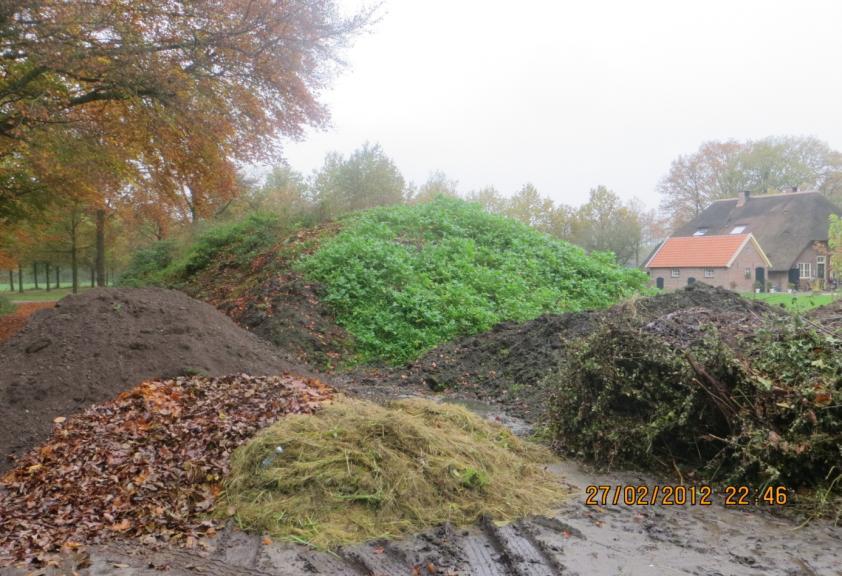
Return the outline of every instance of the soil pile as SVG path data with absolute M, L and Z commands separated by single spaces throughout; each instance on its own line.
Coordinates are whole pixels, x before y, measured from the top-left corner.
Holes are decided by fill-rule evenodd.
M 328 370 L 333 368 L 349 355 L 351 347 L 351 339 L 345 330 L 337 325 L 334 316 L 321 301 L 324 294 L 323 287 L 317 283 L 305 281 L 299 274 L 288 272 L 270 278 L 254 289 L 246 299 L 230 303 L 220 302 L 219 306 L 240 324 L 290 354 L 298 362 Z
M 820 325 L 829 330 L 837 332 L 842 332 L 842 298 L 830 304 L 816 308 L 808 312 L 805 316 L 810 320 Z
M 648 325 L 648 330 L 662 335 L 668 340 L 689 345 L 701 339 L 708 328 L 714 327 L 726 338 L 735 341 L 757 329 L 767 316 L 781 316 L 785 313 L 767 306 L 761 302 L 748 300 L 733 292 L 699 283 L 679 291 L 626 301 L 608 309 L 542 316 L 526 323 L 502 323 L 486 333 L 457 340 L 437 348 L 402 370 L 386 373 L 385 380 L 397 383 L 425 384 L 434 389 L 454 388 L 462 392 L 471 392 L 486 400 L 502 400 L 521 415 L 537 417 L 548 395 L 541 385 L 542 380 L 565 359 L 570 345 L 592 333 L 606 319 L 624 317 Z
M 0 343 L 4 342 L 22 329 L 26 324 L 30 316 L 40 310 L 54 307 L 54 302 L 34 302 L 28 303 L 18 304 L 14 306 L 14 310 L 11 314 L 0 315 Z
M 286 414 L 312 413 L 334 393 L 318 381 L 284 377 L 251 377 L 243 375 L 212 379 L 195 377 L 143 383 L 115 400 L 92 407 L 79 416 L 58 419 L 49 442 L 20 459 L 19 466 L 1 479 L 7 493 L 0 492 L 0 563 L 33 559 L 42 554 L 122 537 L 146 535 L 146 542 L 159 540 L 188 544 L 200 537 L 213 535 L 219 526 L 207 517 L 220 491 L 220 480 L 227 473 L 231 452 L 258 430 Z
M 278 374 L 290 370 L 292 364 L 256 336 L 238 327 L 228 318 L 209 305 L 196 301 L 177 291 L 161 289 L 94 289 L 81 294 L 64 298 L 52 309 L 37 313 L 22 331 L 0 346 L 0 471 L 10 466 L 7 454 L 18 454 L 44 440 L 49 433 L 53 418 L 70 415 L 96 402 L 105 401 L 145 379 L 196 374 L 215 376 L 244 372 L 256 375 Z
M 232 475 L 225 485 L 224 502 L 235 510 L 239 524 L 248 530 L 328 548 L 380 538 L 390 538 L 448 523 L 458 525 L 471 524 L 486 514 L 498 521 L 509 521 L 531 514 L 544 513 L 563 500 L 567 492 L 544 465 L 554 459 L 548 449 L 520 440 L 501 425 L 491 423 L 461 407 L 418 399 L 397 401 L 384 406 L 342 397 L 313 416 L 292 416 L 283 418 L 236 451 L 232 459 Z

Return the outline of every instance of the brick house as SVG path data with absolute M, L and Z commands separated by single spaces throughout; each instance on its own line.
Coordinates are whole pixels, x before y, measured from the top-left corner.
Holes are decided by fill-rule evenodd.
M 675 230 L 671 236 L 657 248 L 645 265 L 654 285 L 663 284 L 665 288 L 676 288 L 698 280 L 714 285 L 744 291 L 758 286 L 782 292 L 793 286 L 804 291 L 813 287 L 824 288 L 833 277 L 828 246 L 829 216 L 842 211 L 819 192 L 794 192 L 753 196 L 748 191 L 735 198 L 715 201 L 691 221 Z
M 656 286 L 665 289 L 677 289 L 699 280 L 709 284 L 741 291 L 752 291 L 754 284 L 753 278 L 765 274 L 771 263 L 752 234 L 673 237 L 666 239 L 648 261 L 646 267 Z

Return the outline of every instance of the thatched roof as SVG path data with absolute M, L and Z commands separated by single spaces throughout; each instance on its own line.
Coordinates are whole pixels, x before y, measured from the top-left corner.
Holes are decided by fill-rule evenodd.
M 824 196 L 816 192 L 795 192 L 791 193 L 751 196 L 743 203 L 736 198 L 715 201 L 696 218 L 677 229 L 672 236 L 691 236 L 700 229 L 706 229 L 705 235 L 729 235 L 738 226 L 746 226 L 738 233 L 753 234 L 772 263 L 771 271 L 785 271 L 790 269 L 801 252 L 814 241 L 828 241 L 829 214 L 842 214 L 842 209 L 838 208 Z

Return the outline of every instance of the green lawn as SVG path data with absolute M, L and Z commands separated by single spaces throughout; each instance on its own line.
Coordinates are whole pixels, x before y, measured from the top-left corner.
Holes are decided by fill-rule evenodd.
M 842 294 L 826 294 L 828 293 L 814 294 L 809 292 L 792 294 L 784 293 L 744 293 L 743 296 L 750 299 L 761 300 L 770 305 L 780 306 L 793 311 L 804 311 L 828 304 L 842 297 Z
M 49 301 L 56 301 L 73 292 L 70 287 L 61 287 L 63 288 L 47 291 L 44 289 L 26 289 L 22 292 L 0 291 L 0 295 L 5 295 L 11 302 L 32 301 L 44 302 Z M 87 287 L 79 287 L 80 292 L 90 289 Z

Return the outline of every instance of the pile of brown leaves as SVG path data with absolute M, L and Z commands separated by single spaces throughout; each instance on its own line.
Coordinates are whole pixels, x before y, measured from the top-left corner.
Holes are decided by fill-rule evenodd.
M 219 529 L 208 517 L 228 468 L 231 452 L 256 432 L 288 413 L 311 413 L 333 396 L 333 390 L 316 380 L 302 380 L 291 376 L 259 377 L 242 375 L 219 378 L 181 378 L 174 380 L 145 382 L 110 402 L 97 405 L 70 419 L 58 418 L 50 441 L 25 456 L 0 482 L 0 564 L 38 558 L 42 554 L 126 536 L 144 536 L 146 540 L 180 542 L 189 546 Z

